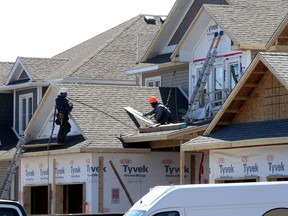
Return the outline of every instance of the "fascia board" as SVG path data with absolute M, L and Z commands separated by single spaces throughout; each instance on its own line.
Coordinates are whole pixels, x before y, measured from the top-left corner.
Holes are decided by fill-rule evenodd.
M 266 139 L 268 138 L 258 139 L 247 140 L 231 141 L 232 142 L 224 141 L 220 141 L 216 143 L 215 142 L 211 143 L 203 143 L 185 144 L 185 143 L 181 145 L 180 150 L 181 152 L 190 151 L 212 150 L 217 149 L 225 149 L 249 147 L 265 146 L 269 146 L 279 144 L 287 144 L 288 142 L 288 138 L 286 137 L 281 137 L 279 138 L 272 138 Z
M 13 90 L 21 89 L 31 87 L 36 87 L 47 86 L 51 83 L 47 82 L 26 82 L 26 83 L 10 85 L 0 86 L 0 92 L 8 91 Z
M 20 63 L 20 61 L 19 57 L 18 57 L 15 62 L 6 80 L 4 84 L 4 85 L 8 85 L 14 74 L 17 67 Z
M 151 66 L 140 68 L 133 69 L 129 70 L 127 70 L 123 73 L 126 75 L 131 75 L 138 74 L 150 71 L 158 70 L 159 68 L 159 66 L 157 65 L 153 65 Z

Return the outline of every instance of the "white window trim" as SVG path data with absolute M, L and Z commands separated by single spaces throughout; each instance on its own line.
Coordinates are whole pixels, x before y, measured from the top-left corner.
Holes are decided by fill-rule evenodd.
M 33 115 L 33 93 L 27 93 L 29 94 L 25 94 L 19 95 L 19 122 L 18 129 L 19 127 L 19 135 L 22 135 L 26 128 L 22 128 L 22 123 L 23 125 L 22 118 L 22 105 L 23 107 L 22 101 L 23 99 L 27 99 L 32 98 L 32 117 Z M 28 116 L 27 114 L 26 119 Z M 28 111 L 28 109 L 25 110 Z M 28 103 L 27 104 L 28 106 Z M 27 122 L 27 119 L 26 120 Z
M 148 86 L 149 88 L 148 83 L 153 81 L 153 87 L 156 87 L 155 84 L 156 81 L 159 81 L 160 83 L 159 87 L 161 87 L 161 80 L 161 76 L 157 76 L 153 77 L 145 78 L 145 85 L 147 88 Z

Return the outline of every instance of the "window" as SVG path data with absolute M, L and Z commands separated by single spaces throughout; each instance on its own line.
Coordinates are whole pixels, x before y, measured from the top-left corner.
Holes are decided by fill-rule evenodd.
M 259 177 L 255 176 L 257 177 L 253 177 L 239 178 L 227 178 L 215 179 L 215 183 L 239 183 L 243 182 L 241 183 L 250 182 L 259 182 Z
M 288 181 L 288 176 L 268 176 L 267 179 L 267 181 Z
M 150 77 L 145 79 L 145 86 L 150 87 L 161 87 L 161 76 L 156 76 L 158 77 Z
M 232 90 L 238 82 L 240 78 L 240 74 L 239 65 L 238 63 L 231 63 L 233 64 L 229 64 L 229 68 L 230 80 L 230 90 Z
M 165 212 L 161 212 L 153 215 L 156 216 L 179 216 L 180 215 L 179 212 L 175 211 L 169 211 Z
M 215 66 L 213 70 L 213 86 L 214 96 L 215 106 L 222 105 L 223 96 L 224 82 L 224 74 L 223 67 L 221 66 Z
M 32 117 L 33 113 L 33 95 L 31 92 L 30 94 L 26 94 L 22 95 L 19 96 L 19 134 L 22 135 L 27 126 L 29 122 Z
M 19 216 L 19 214 L 16 209 L 7 207 L 8 208 L 2 207 L 0 209 L 0 216 Z
M 201 95 L 200 102 L 199 106 L 202 107 L 203 107 L 207 104 L 205 104 L 206 100 L 205 102 L 205 97 L 208 97 L 208 95 L 205 95 L 208 93 L 207 86 L 209 86 L 209 81 L 208 78 L 202 93 Z M 197 71 L 197 81 L 195 86 L 196 86 L 199 79 L 201 75 L 202 68 L 198 68 Z

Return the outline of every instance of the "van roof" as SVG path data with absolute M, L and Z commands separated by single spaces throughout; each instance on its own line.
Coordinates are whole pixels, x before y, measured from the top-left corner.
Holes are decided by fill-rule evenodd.
M 220 205 L 224 203 L 232 205 L 235 204 L 240 204 L 244 202 L 254 204 L 265 202 L 269 202 L 273 199 L 274 202 L 284 202 L 283 199 L 288 193 L 288 182 L 268 182 L 246 183 L 237 183 L 215 184 L 206 184 L 180 185 L 162 186 L 158 186 L 152 189 L 134 204 L 131 209 L 143 210 L 147 210 L 153 207 L 157 202 L 157 206 L 162 205 L 165 207 L 197 206 L 205 205 Z

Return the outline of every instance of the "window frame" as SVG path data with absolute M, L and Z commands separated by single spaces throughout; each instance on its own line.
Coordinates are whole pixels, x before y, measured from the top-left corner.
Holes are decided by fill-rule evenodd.
M 19 113 L 18 115 L 19 119 L 19 123 L 18 127 L 19 131 L 19 135 L 22 135 L 26 128 L 33 115 L 33 93 L 26 93 L 28 94 L 23 94 L 19 95 Z M 23 112 L 23 101 L 26 100 L 25 106 L 25 115 Z M 25 123 L 26 126 L 24 127 L 23 123 Z M 31 100 L 31 105 L 30 102 L 30 98 Z M 31 109 L 31 113 L 29 112 Z M 30 104 L 31 106 L 31 107 L 29 106 Z M 25 116 L 25 121 L 24 119 Z
M 145 86 L 148 87 L 161 87 L 161 76 L 155 76 L 153 77 L 145 78 Z M 153 86 L 149 86 L 149 83 L 153 83 Z M 156 85 L 156 82 L 159 82 L 159 86 Z

